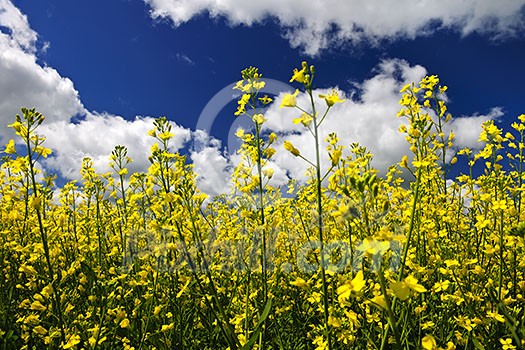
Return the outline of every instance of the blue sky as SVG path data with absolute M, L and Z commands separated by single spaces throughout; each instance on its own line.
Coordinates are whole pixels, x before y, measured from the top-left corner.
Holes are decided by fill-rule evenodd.
M 240 71 L 247 66 L 257 66 L 265 77 L 288 83 L 292 69 L 305 60 L 316 66 L 318 89 L 338 88 L 347 98 L 346 105 L 334 110 L 333 121 L 326 126 L 326 133 L 337 130 L 344 145 L 359 140 L 376 154 L 376 166 L 383 168 L 397 161 L 407 151 L 401 137 L 395 134 L 400 121 L 395 118 L 399 87 L 426 74 L 437 74 L 449 88 L 449 110 L 455 118 L 451 126 L 458 136 L 458 145 L 477 147 L 475 140 L 482 120 L 494 119 L 505 126 L 525 110 L 523 103 L 525 69 L 522 62 L 525 51 L 525 0 L 478 0 L 437 2 L 428 0 L 392 2 L 388 0 L 370 0 L 364 8 L 359 1 L 323 1 L 299 3 L 295 1 L 238 2 L 226 0 L 219 3 L 210 0 L 18 1 L 0 0 L 0 95 L 0 141 L 5 143 L 12 136 L 6 128 L 21 106 L 36 107 L 48 117 L 43 131 L 48 137 L 48 146 L 55 150 L 55 157 L 43 164 L 67 179 L 77 178 L 81 157 L 92 156 L 99 171 L 107 171 L 108 156 L 116 143 L 127 145 L 135 161 L 134 170 L 144 170 L 147 166 L 146 156 L 151 141 L 145 135 L 154 117 L 167 116 L 176 126 L 176 147 L 188 153 L 198 173 L 201 188 L 213 194 L 228 188 L 227 177 L 238 160 L 228 136 L 238 122 L 233 115 L 236 105 L 232 97 L 220 99 L 222 109 L 213 116 L 213 127 L 205 132 L 195 130 L 204 108 L 217 93 L 240 78 Z M 310 142 L 292 122 L 294 110 L 280 110 L 274 106 L 267 111 L 270 127 L 280 132 L 282 141 L 288 138 L 306 149 Z M 289 176 L 302 177 L 306 168 L 284 152 L 275 162 L 276 184 L 284 184 Z

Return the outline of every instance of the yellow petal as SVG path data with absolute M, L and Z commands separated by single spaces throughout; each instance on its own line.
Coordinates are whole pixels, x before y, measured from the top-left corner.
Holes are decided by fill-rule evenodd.
M 396 297 L 397 297 L 401 300 L 407 300 L 410 295 L 410 288 L 403 282 L 394 282 L 390 284 L 390 287 L 394 293 Z
M 364 278 L 364 275 L 361 269 L 356 275 L 352 281 L 351 283 L 352 287 L 352 289 L 354 292 L 358 292 L 362 290 L 364 288 L 366 281 Z

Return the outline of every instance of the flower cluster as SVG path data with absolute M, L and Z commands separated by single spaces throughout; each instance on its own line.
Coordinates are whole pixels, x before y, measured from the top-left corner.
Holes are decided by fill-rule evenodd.
M 313 87 L 315 68 L 305 62 L 293 71 L 290 81 L 300 88 L 282 98 L 281 104 L 298 112 L 293 122 L 311 132 L 314 157 L 267 128 L 264 109 L 273 99 L 260 93 L 265 83 L 256 67 L 247 68 L 234 88 L 242 92 L 235 115 L 251 117 L 252 128 L 235 132 L 242 141 L 231 194 L 208 198 L 196 188 L 196 176 L 185 156 L 173 151 L 173 128 L 167 118 L 157 118 L 149 134 L 154 140 L 146 173 L 133 173 L 125 145 L 116 146 L 109 159 L 112 172 L 99 175 L 88 157 L 82 161 L 81 178 L 56 189 L 53 176 L 42 172 L 39 161 L 52 155 L 38 129 L 45 117 L 33 109 L 24 109 L 12 125 L 18 139 L 8 141 L 1 155 L 0 181 L 0 345 L 7 349 L 382 349 L 517 349 L 525 347 L 525 213 L 521 195 L 525 190 L 525 115 L 520 115 L 508 133 L 493 120 L 483 124 L 481 151 L 454 148 L 454 133 L 444 133 L 452 117 L 446 107 L 446 89 L 435 75 L 401 89 L 399 115 L 406 123 L 400 127 L 412 151 L 382 174 L 372 166 L 373 154 L 357 143 L 343 146 L 335 133 L 319 133 L 331 109 L 346 100 L 338 90 L 320 94 Z M 288 152 L 311 166 L 307 183 L 291 180 L 287 190 L 271 186 L 276 152 Z M 463 163 L 468 173 L 451 178 L 451 170 Z M 323 152 L 329 163 L 320 162 Z

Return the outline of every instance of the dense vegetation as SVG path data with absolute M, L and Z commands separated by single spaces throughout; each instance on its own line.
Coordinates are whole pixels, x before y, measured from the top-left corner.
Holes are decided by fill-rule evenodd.
M 157 140 L 150 152 L 151 165 L 147 173 L 129 174 L 126 146 L 116 146 L 110 160 L 114 173 L 97 174 L 90 159 L 83 159 L 80 182 L 67 182 L 55 199 L 53 178 L 40 172 L 37 162 L 51 153 L 37 129 L 45 118 L 33 109 L 24 109 L 11 126 L 20 139 L 6 144 L 0 176 L 0 349 L 252 349 L 457 349 L 513 349 L 525 346 L 524 306 L 525 278 L 525 221 L 521 195 L 524 189 L 525 114 L 512 124 L 515 133 L 504 133 L 491 121 L 484 123 L 479 152 L 464 149 L 453 155 L 454 134 L 443 131 L 451 118 L 444 100 L 445 88 L 434 75 L 401 89 L 399 117 L 407 122 L 399 130 L 406 135 L 412 154 L 394 163 L 382 177 L 371 165 L 372 155 L 359 144 L 341 145 L 335 133 L 321 141 L 319 128 L 335 104 L 344 102 L 335 91 L 321 97 L 327 103 L 321 108 L 314 103 L 314 68 L 304 63 L 291 78 L 310 98 L 310 106 L 297 106 L 297 92 L 283 97 L 282 108 L 297 108 L 297 123 L 310 130 L 317 157 L 307 160 L 291 142 L 284 142 L 284 149 L 274 149 L 278 135 L 264 131 L 265 116 L 256 112 L 273 100 L 258 93 L 265 84 L 256 68 L 245 69 L 236 88 L 243 92 L 236 115 L 251 115 L 254 129 L 236 132 L 242 140 L 241 161 L 234 170 L 232 194 L 209 199 L 195 187 L 196 175 L 184 156 L 170 151 L 171 127 L 165 118 L 157 119 L 149 135 Z M 288 152 L 310 164 L 308 183 L 292 181 L 286 190 L 271 187 L 273 171 L 269 163 L 276 152 Z M 458 157 L 464 157 L 467 168 L 482 167 L 482 173 L 475 177 L 472 172 L 446 180 Z M 325 151 L 331 160 L 327 169 L 321 159 Z

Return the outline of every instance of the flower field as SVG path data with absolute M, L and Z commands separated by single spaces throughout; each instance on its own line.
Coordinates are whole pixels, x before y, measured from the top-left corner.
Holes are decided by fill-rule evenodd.
M 280 135 L 265 130 L 266 117 L 258 112 L 273 101 L 259 92 L 265 85 L 257 68 L 246 68 L 235 88 L 242 93 L 236 114 L 251 116 L 253 130 L 239 130 L 241 160 L 232 173 L 233 193 L 210 199 L 196 188 L 196 175 L 184 155 L 171 152 L 172 130 L 166 118 L 158 118 L 149 134 L 156 142 L 150 152 L 150 169 L 145 173 L 128 173 L 127 147 L 117 144 L 109 160 L 113 173 L 98 174 L 89 158 L 82 161 L 82 181 L 65 183 L 57 195 L 53 176 L 43 173 L 38 162 L 52 154 L 38 130 L 45 117 L 33 109 L 24 109 L 11 125 L 19 139 L 8 142 L 1 156 L 0 189 L 0 349 L 458 349 L 519 349 L 525 347 L 525 210 L 521 200 L 525 185 L 525 114 L 512 123 L 512 132 L 505 133 L 492 121 L 485 122 L 479 140 L 482 150 L 454 149 L 454 133 L 445 131 L 452 117 L 447 111 L 445 91 L 435 75 L 401 89 L 399 117 L 405 121 L 399 132 L 404 134 L 412 152 L 382 174 L 371 165 L 373 154 L 360 144 L 341 145 L 335 132 L 322 140 L 319 131 L 334 105 L 345 102 L 336 91 L 322 96 L 323 106 L 314 103 L 314 67 L 303 63 L 291 76 L 299 90 L 283 97 L 281 107 L 297 110 L 295 122 L 310 131 L 316 156 L 310 160 L 288 140 L 280 148 L 274 147 Z M 287 152 L 310 165 L 307 183 L 292 180 L 286 189 L 271 187 L 273 171 L 269 165 L 276 152 Z M 298 106 L 296 98 L 300 91 L 310 97 L 311 105 Z M 450 178 L 452 168 L 465 163 L 466 174 Z

